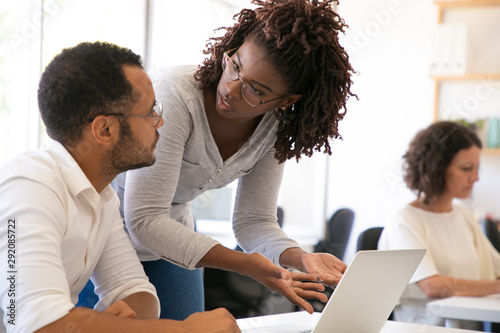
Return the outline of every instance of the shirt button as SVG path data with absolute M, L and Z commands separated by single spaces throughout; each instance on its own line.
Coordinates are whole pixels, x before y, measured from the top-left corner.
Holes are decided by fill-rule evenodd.
M 212 183 L 213 181 L 213 179 L 209 179 L 209 182 Z
M 220 168 L 219 167 L 218 172 L 221 172 L 223 170 Z

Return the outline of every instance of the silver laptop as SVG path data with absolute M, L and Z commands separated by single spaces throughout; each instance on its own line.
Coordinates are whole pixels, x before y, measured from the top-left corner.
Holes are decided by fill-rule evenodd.
M 362 251 L 357 253 L 331 296 L 320 317 L 315 327 L 292 327 L 286 323 L 264 327 L 253 327 L 242 332 L 244 333 L 260 333 L 264 332 L 283 333 L 302 333 L 306 332 L 319 333 L 379 333 L 424 255 L 426 251 L 425 249 L 412 249 L 414 250 Z

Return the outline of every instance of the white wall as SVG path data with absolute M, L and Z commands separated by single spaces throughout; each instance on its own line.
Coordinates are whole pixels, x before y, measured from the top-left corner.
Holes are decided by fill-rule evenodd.
M 419 129 L 432 122 L 433 84 L 427 73 L 427 61 L 430 45 L 429 38 L 432 25 L 436 20 L 434 8 L 431 3 L 415 3 L 411 1 L 351 0 L 342 1 L 337 11 L 350 27 L 345 36 L 341 36 L 341 41 L 349 54 L 353 67 L 358 72 L 351 90 L 359 96 L 359 100 L 353 98 L 349 101 L 347 115 L 338 127 L 344 140 L 332 143 L 333 153 L 331 158 L 317 152 L 312 159 L 303 158 L 298 164 L 294 161 L 288 161 L 280 196 L 280 205 L 285 209 L 285 230 L 296 239 L 306 231 L 321 235 L 326 220 L 338 209 L 344 207 L 353 209 L 356 215 L 350 244 L 346 256 L 348 262 L 354 251 L 353 246 L 359 232 L 370 226 L 383 225 L 387 214 L 395 206 L 400 206 L 411 199 L 411 195 L 402 184 L 400 178 L 400 159 L 412 135 Z M 307 238 L 302 240 L 304 245 L 310 245 Z
M 464 10 L 455 10 L 445 11 L 444 22 L 453 24 L 464 23 L 468 25 L 468 72 L 477 73 L 500 73 L 500 41 L 498 37 L 500 33 L 500 6 L 495 7 L 471 8 Z M 487 79 L 478 81 L 448 83 L 443 86 L 442 103 L 441 108 L 444 112 L 459 113 L 465 118 L 472 119 L 484 119 L 500 116 L 500 80 L 493 80 Z M 500 155 L 491 155 L 483 154 L 481 158 L 480 181 L 476 183 L 472 198 L 466 202 L 471 207 L 478 211 L 480 215 L 490 214 L 500 219 L 499 190 L 500 186 Z M 480 133 L 484 146 L 487 127 L 487 123 L 485 127 Z M 457 110 L 456 105 L 460 106 Z
M 369 227 L 384 225 L 389 212 L 413 198 L 401 181 L 400 162 L 408 143 L 417 130 L 426 126 L 432 121 L 433 83 L 428 75 L 427 62 L 429 56 L 431 27 L 436 22 L 435 9 L 429 1 L 397 1 L 377 0 L 369 1 L 342 1 L 338 12 L 350 26 L 344 41 L 354 67 L 360 74 L 354 79 L 353 90 L 358 94 L 359 100 L 352 99 L 348 105 L 348 112 L 340 127 L 344 140 L 335 144 L 330 169 L 328 188 L 328 210 L 331 215 L 337 208 L 348 207 L 355 211 L 355 222 L 344 261 L 349 262 L 353 254 L 358 233 Z
M 340 127 L 344 141 L 335 143 L 329 169 L 327 212 L 330 216 L 337 208 L 348 207 L 355 211 L 355 222 L 344 261 L 349 262 L 355 251 L 356 241 L 360 232 L 372 226 L 383 226 L 391 212 L 414 199 L 414 195 L 407 189 L 401 178 L 401 159 L 411 139 L 417 131 L 429 125 L 433 120 L 434 85 L 428 74 L 428 63 L 431 52 L 433 26 L 437 25 L 437 7 L 430 1 L 390 0 L 375 0 L 369 1 L 341 1 L 338 12 L 351 27 L 343 40 L 354 67 L 359 73 L 352 88 L 360 98 L 359 102 L 354 99 L 349 102 L 347 115 Z M 473 201 L 467 203 L 473 207 L 499 215 L 495 198 L 500 180 L 498 169 L 499 157 L 485 156 L 483 160 L 482 182 L 477 183 Z M 464 97 L 454 95 L 444 97 L 454 100 Z M 498 42 L 494 50 L 500 51 Z M 473 22 L 482 20 L 479 15 Z M 486 181 L 492 185 L 485 186 Z

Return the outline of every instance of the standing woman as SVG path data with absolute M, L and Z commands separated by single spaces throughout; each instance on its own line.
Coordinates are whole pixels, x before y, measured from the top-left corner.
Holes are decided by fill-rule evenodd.
M 302 155 L 311 156 L 314 150 L 332 154 L 328 139 L 340 137 L 337 127 L 345 112 L 346 100 L 353 95 L 350 90 L 352 69 L 345 51 L 339 44 L 338 35 L 347 25 L 331 8 L 332 1 L 300 0 L 255 0 L 256 10 L 245 9 L 235 16 L 237 23 L 226 29 L 225 36 L 212 38 L 205 52 L 208 57 L 200 67 L 188 66 L 172 68 L 151 74 L 156 95 L 164 106 L 164 124 L 156 151 L 157 161 L 153 167 L 130 172 L 115 181 L 115 187 L 122 196 L 125 222 L 139 256 L 152 283 L 156 286 L 162 304 L 162 318 L 184 318 L 194 311 L 203 311 L 203 292 L 202 275 L 198 267 L 212 267 L 229 270 L 250 276 L 311 312 L 313 308 L 300 297 L 326 300 L 326 296 L 315 291 L 324 289 L 299 283 L 298 278 L 316 279 L 327 285 L 336 285 L 347 266 L 331 254 L 305 252 L 279 228 L 276 216 L 278 195 L 285 161 L 294 158 L 298 161 Z M 207 190 L 223 187 L 239 178 L 233 218 L 234 233 L 240 246 L 251 254 L 234 251 L 224 247 L 214 240 L 194 231 L 194 222 L 190 210 L 190 202 Z M 289 272 L 279 266 L 313 274 L 291 279 Z
M 479 179 L 478 172 L 482 145 L 477 135 L 465 127 L 453 122 L 437 122 L 417 134 L 404 157 L 404 178 L 408 187 L 417 193 L 417 199 L 396 212 L 385 226 L 378 245 L 380 250 L 426 248 L 427 252 L 402 296 L 399 305 L 394 309 L 395 320 L 432 325 L 444 326 L 444 319 L 426 312 L 426 304 L 433 299 L 455 296 L 483 296 L 500 292 L 500 255 L 486 238 L 471 210 L 462 205 L 454 203 L 454 199 L 466 199 L 470 196 L 474 183 Z M 462 328 L 475 329 L 482 329 L 481 323 L 471 322 L 461 322 Z

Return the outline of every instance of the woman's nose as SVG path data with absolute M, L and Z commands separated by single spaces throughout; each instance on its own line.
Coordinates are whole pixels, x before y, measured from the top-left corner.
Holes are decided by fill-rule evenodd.
M 235 80 L 226 82 L 225 86 L 227 91 L 227 94 L 233 98 L 235 99 L 239 99 L 243 96 L 241 96 L 241 92 L 242 82 L 239 79 Z
M 480 170 L 476 169 L 473 175 L 473 182 L 475 182 L 479 180 L 479 171 Z

